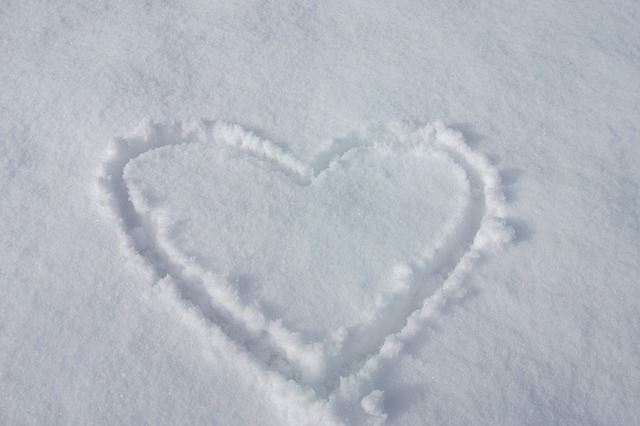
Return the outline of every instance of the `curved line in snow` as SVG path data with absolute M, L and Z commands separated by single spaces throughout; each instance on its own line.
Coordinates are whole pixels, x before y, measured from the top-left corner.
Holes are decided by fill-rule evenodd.
M 166 146 L 196 143 L 224 143 L 263 160 L 274 162 L 300 185 L 308 185 L 321 170 L 328 167 L 332 160 L 353 149 L 368 143 L 365 139 L 353 140 L 342 150 L 334 148 L 316 158 L 315 168 L 299 161 L 272 143 L 261 139 L 237 125 L 205 121 L 183 127 L 180 123 L 169 126 L 149 123 L 143 125 L 127 137 L 113 139 L 107 159 L 103 164 L 97 179 L 100 202 L 118 222 L 130 249 L 144 258 L 151 266 L 158 280 L 170 281 L 182 302 L 195 309 L 209 325 L 219 328 L 241 348 L 245 348 L 266 368 L 278 372 L 286 379 L 292 379 L 337 406 L 372 392 L 371 380 L 385 363 L 397 357 L 404 344 L 416 336 L 424 323 L 441 315 L 444 306 L 462 297 L 465 291 L 464 279 L 482 252 L 491 251 L 511 240 L 514 232 L 505 224 L 505 207 L 498 172 L 484 156 L 471 150 L 463 141 L 462 135 L 438 122 L 397 136 L 403 142 L 431 145 L 435 150 L 444 154 L 461 169 L 466 177 L 470 192 L 467 206 L 448 224 L 421 258 L 407 262 L 407 285 L 403 294 L 388 296 L 370 322 L 351 327 L 339 348 L 330 350 L 327 342 L 306 342 L 303 336 L 284 327 L 280 321 L 267 318 L 259 309 L 243 304 L 230 285 L 204 269 L 176 249 L 165 236 L 155 231 L 157 225 L 168 218 L 158 214 L 150 224 L 136 209 L 124 177 L 126 165 L 148 152 Z M 430 293 L 425 283 L 438 279 L 437 291 Z

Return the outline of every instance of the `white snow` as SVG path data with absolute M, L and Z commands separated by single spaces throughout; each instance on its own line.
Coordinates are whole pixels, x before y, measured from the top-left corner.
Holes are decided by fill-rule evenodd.
M 640 8 L 633 2 L 358 2 L 89 2 L 4 2 L 0 7 L 0 189 L 0 424 L 638 424 L 640 399 L 640 241 Z

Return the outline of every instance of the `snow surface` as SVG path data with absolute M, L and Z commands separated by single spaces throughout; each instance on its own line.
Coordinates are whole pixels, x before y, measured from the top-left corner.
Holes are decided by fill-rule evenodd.
M 0 424 L 640 424 L 640 255 L 640 8 L 634 1 L 608 2 L 378 2 L 108 2 L 5 1 L 0 4 L 0 189 Z

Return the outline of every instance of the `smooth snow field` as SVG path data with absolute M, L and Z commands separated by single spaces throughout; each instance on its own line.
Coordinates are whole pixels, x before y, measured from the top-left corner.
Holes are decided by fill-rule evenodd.
M 633 1 L 587 2 L 409 1 L 278 2 L 184 1 L 0 1 L 0 424 L 5 425 L 197 425 L 640 425 L 640 4 Z

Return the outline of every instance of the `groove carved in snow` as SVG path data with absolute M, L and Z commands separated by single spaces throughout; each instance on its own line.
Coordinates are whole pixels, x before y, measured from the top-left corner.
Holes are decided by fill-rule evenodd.
M 269 378 L 276 372 L 276 381 L 297 383 L 298 387 L 334 414 L 361 411 L 370 418 L 385 417 L 375 404 L 383 395 L 371 385 L 376 373 L 401 353 L 402 346 L 416 336 L 424 323 L 440 315 L 445 306 L 458 300 L 465 292 L 464 279 L 482 252 L 493 250 L 512 239 L 512 230 L 504 223 L 505 209 L 497 170 L 482 156 L 465 145 L 460 134 L 438 123 L 420 128 L 393 125 L 331 144 L 309 164 L 299 160 L 279 147 L 235 125 L 219 122 L 199 122 L 186 125 L 146 124 L 130 136 L 114 139 L 98 180 L 101 200 L 118 223 L 134 254 L 142 256 L 153 271 L 164 295 L 188 315 L 199 317 L 202 327 L 219 330 Z

